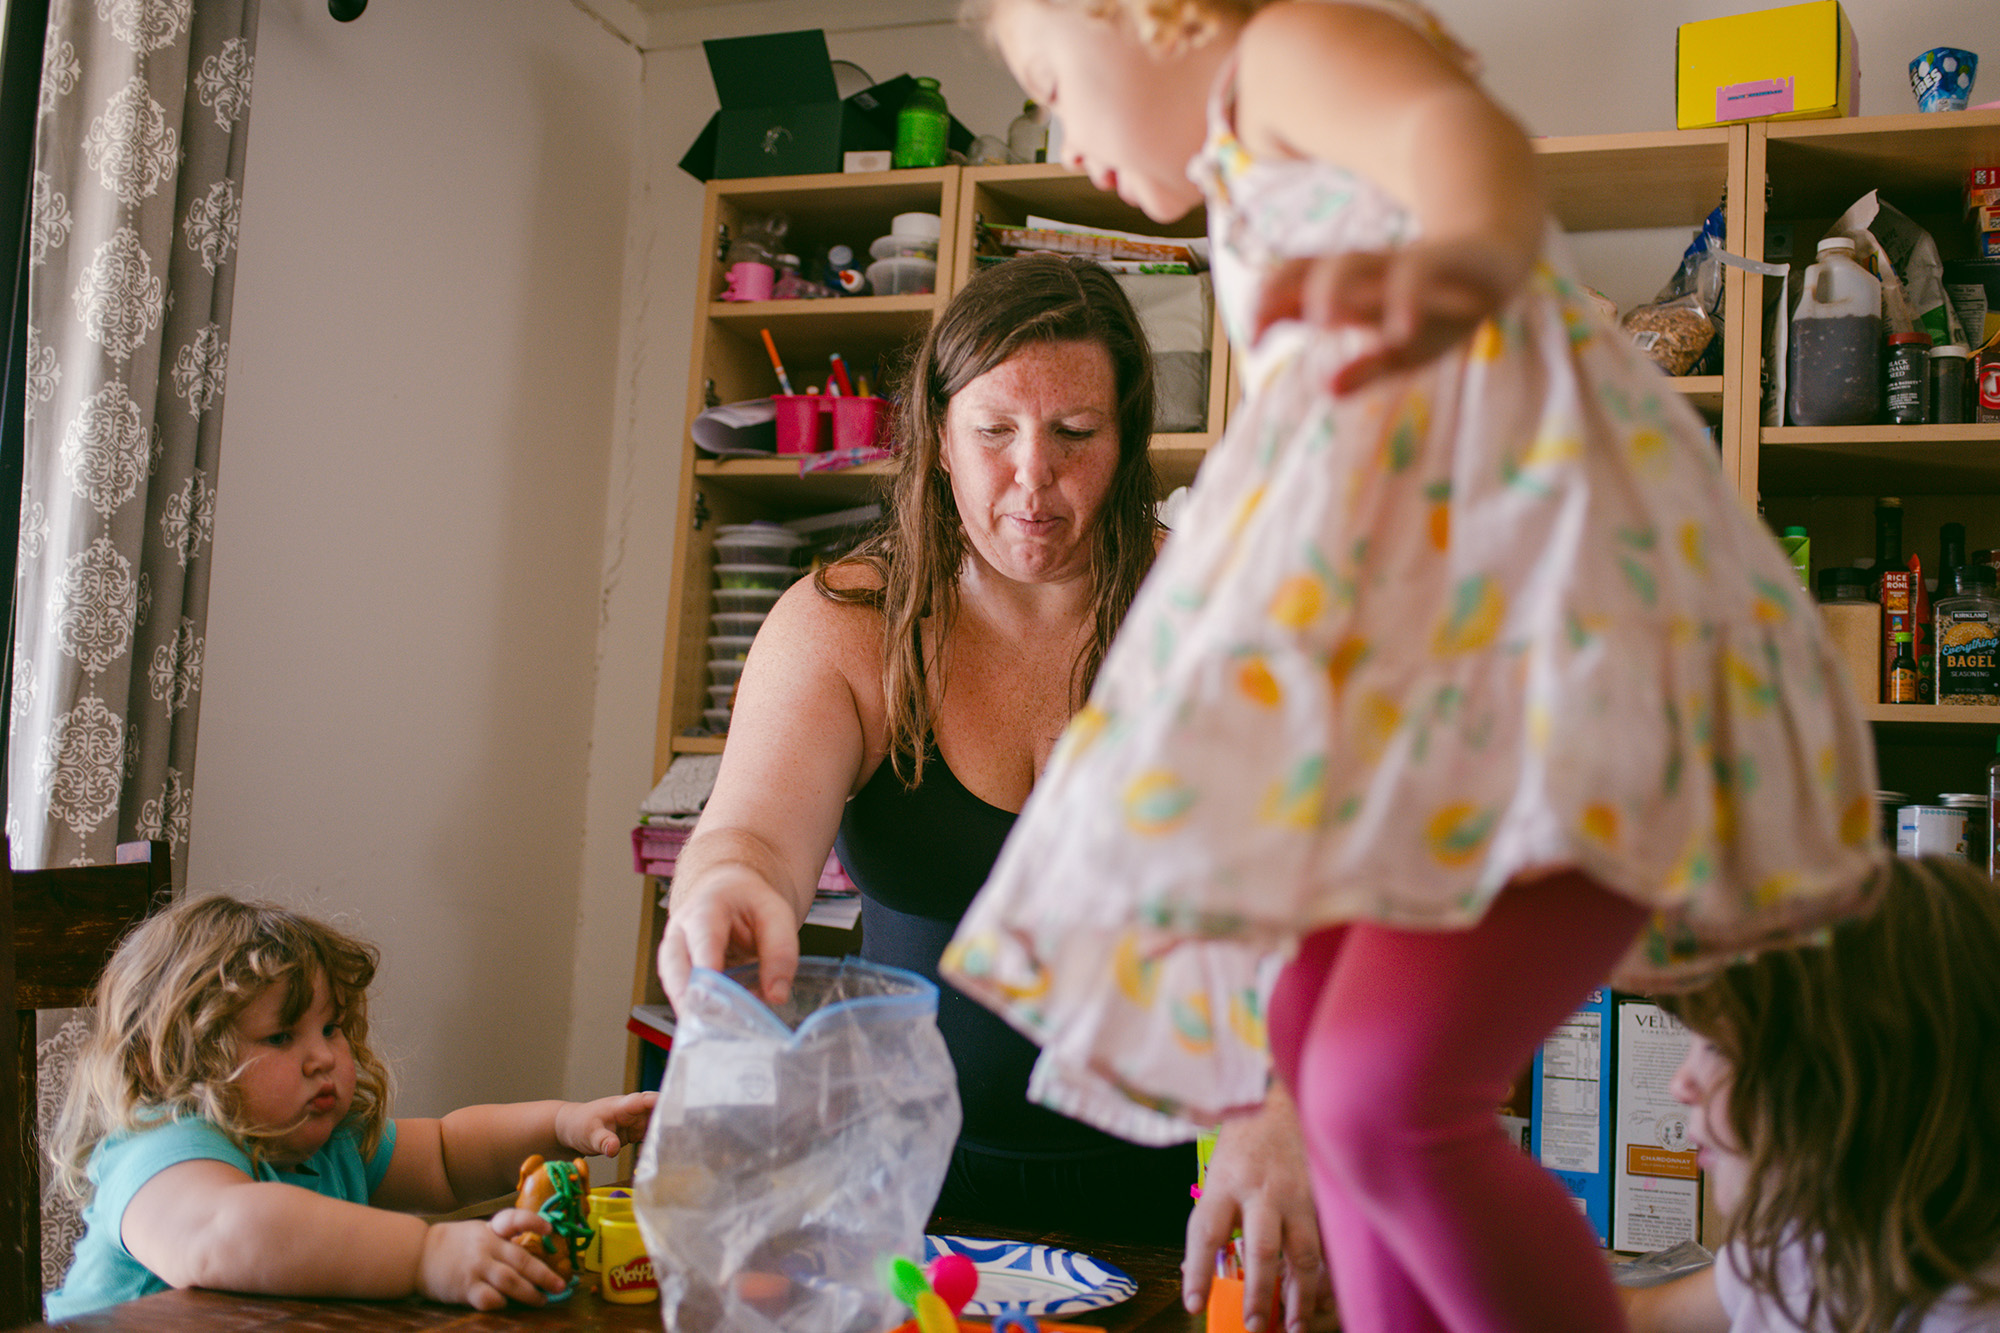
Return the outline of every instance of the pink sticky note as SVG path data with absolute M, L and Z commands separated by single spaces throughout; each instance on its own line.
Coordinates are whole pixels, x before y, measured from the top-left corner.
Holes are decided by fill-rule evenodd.
M 1716 120 L 1722 121 L 1788 113 L 1794 109 L 1794 79 L 1785 78 L 1744 82 L 1718 87 Z

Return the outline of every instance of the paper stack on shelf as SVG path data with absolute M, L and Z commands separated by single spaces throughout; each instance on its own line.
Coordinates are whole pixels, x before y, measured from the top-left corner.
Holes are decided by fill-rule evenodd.
M 1150 236 L 1104 228 L 1092 228 L 1030 215 L 1023 226 L 989 226 L 983 228 L 981 262 L 988 262 L 1020 253 L 1049 252 L 1087 256 L 1118 273 L 1189 274 L 1207 269 L 1207 239 Z M 987 252 L 996 246 L 1000 254 Z

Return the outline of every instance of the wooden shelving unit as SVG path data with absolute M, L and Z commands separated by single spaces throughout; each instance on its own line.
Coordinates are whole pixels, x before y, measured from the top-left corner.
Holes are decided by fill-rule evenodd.
M 1059 166 L 1005 166 L 833 176 L 718 181 L 709 185 L 702 234 L 709 243 L 753 214 L 786 210 L 801 232 L 879 236 L 899 211 L 936 211 L 944 222 L 935 294 L 747 304 L 722 302 L 719 255 L 701 255 L 687 419 L 681 432 L 680 538 L 665 635 L 655 775 L 679 753 L 719 753 L 723 738 L 688 734 L 704 703 L 712 534 L 718 523 L 796 516 L 847 507 L 873 497 L 888 471 L 880 466 L 802 475 L 791 459 L 699 458 L 686 430 L 711 383 L 720 402 L 770 393 L 771 372 L 758 330 L 771 329 L 799 382 L 833 350 L 854 361 L 911 345 L 972 271 L 975 223 L 1020 224 L 1031 214 L 1152 234 L 1201 235 L 1200 214 L 1163 229 Z M 1536 141 L 1554 215 L 1570 233 L 1697 226 L 1724 199 L 1729 250 L 1761 257 L 1770 220 L 1787 222 L 1802 246 L 1872 187 L 1945 240 L 1957 220 L 1956 192 L 1974 161 L 2000 161 L 2000 112 L 1740 125 L 1692 131 L 1566 137 Z M 1747 506 L 1763 505 L 1772 524 L 1807 521 L 1818 559 L 1845 561 L 1872 553 L 1872 496 L 1893 494 L 1906 499 L 1905 546 L 1919 550 L 1951 512 L 1968 526 L 1968 549 L 2000 545 L 2000 426 L 1765 428 L 1760 419 L 1762 279 L 1732 266 L 1725 277 L 1724 373 L 1672 382 L 1717 431 L 1723 463 Z M 1974 788 L 1920 783 L 1970 782 L 1975 756 L 1981 781 L 2000 729 L 2000 709 L 1871 705 L 1887 787 L 1923 793 Z M 1212 331 L 1207 430 L 1154 437 L 1155 460 L 1168 486 L 1191 480 L 1240 393 L 1218 315 Z M 663 924 L 649 880 L 634 1002 L 652 998 L 651 946 Z

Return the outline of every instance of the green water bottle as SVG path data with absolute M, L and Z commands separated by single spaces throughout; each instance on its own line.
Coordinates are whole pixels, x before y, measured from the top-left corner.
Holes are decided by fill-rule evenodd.
M 915 86 L 898 113 L 892 163 L 894 168 L 917 168 L 941 166 L 947 161 L 948 109 L 935 78 L 919 77 L 914 80 Z

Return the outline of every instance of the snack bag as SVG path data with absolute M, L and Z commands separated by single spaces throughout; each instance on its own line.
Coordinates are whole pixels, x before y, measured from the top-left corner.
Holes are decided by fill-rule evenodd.
M 961 1119 L 954 1068 L 936 1024 L 937 988 L 913 973 L 851 959 L 802 958 L 788 1002 L 775 1011 L 757 997 L 755 965 L 722 973 L 696 970 L 678 1014 L 674 1045 L 635 1174 L 633 1208 L 657 1275 L 664 1327 L 670 1333 L 876 1333 L 901 1321 L 901 1307 L 876 1276 L 878 1258 L 922 1253 L 923 1230 L 941 1188 Z

